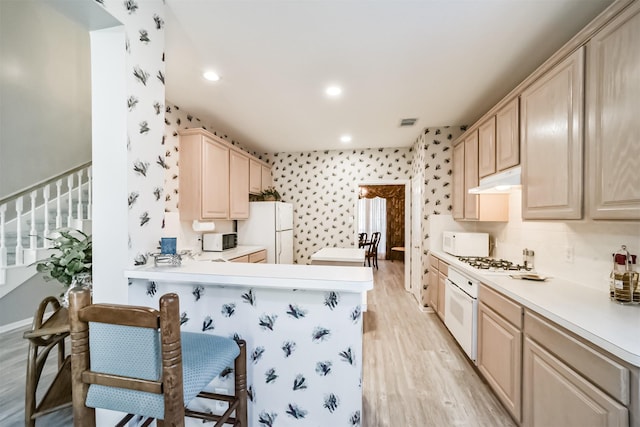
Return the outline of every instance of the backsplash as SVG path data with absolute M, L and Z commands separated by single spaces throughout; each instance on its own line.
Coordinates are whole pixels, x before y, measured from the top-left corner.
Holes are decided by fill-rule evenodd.
M 522 261 L 522 250 L 526 247 L 535 251 L 535 267 L 540 273 L 555 276 L 593 288 L 605 291 L 608 287 L 608 279 L 612 266 L 611 254 L 617 251 L 622 244 L 626 244 L 631 253 L 640 255 L 640 222 L 604 221 L 596 221 L 589 219 L 574 221 L 522 221 L 521 216 L 521 190 L 515 190 L 510 195 L 509 223 L 479 223 L 475 226 L 476 231 L 489 232 L 496 240 L 497 244 L 494 255 L 517 261 Z M 566 259 L 567 250 L 573 253 L 573 261 L 569 263 Z

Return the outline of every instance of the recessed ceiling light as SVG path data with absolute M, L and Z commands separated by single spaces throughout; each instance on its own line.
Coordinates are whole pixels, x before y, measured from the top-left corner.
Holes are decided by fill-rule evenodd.
M 325 90 L 326 95 L 330 97 L 337 97 L 341 95 L 342 93 L 342 88 L 338 86 L 334 85 L 330 85 L 332 86 L 328 86 Z
M 340 141 L 343 143 L 348 143 L 352 141 L 352 137 L 349 135 L 343 135 L 340 137 Z
M 203 76 L 206 80 L 211 81 L 216 81 L 220 80 L 220 76 L 216 73 L 213 71 L 207 71 L 203 73 Z

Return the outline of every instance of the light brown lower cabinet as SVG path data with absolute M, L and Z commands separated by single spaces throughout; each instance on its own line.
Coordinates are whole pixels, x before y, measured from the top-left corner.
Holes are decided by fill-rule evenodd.
M 640 396 L 639 369 L 607 353 L 602 349 L 572 334 L 535 313 L 526 310 L 524 319 L 523 372 L 523 427 L 534 427 L 560 426 L 567 427 L 640 427 Z
M 428 285 L 429 284 L 427 295 L 428 305 L 437 313 L 440 318 L 444 321 L 445 292 L 446 280 L 448 273 L 448 264 L 433 255 L 429 255 Z
M 521 421 L 521 380 L 522 358 L 522 331 L 507 321 L 482 302 L 479 304 L 478 319 L 478 368 L 490 386 L 516 421 Z
M 448 264 L 439 259 L 438 264 L 438 285 L 437 308 L 437 313 L 444 322 L 445 316 L 445 295 L 446 279 L 448 275 Z
M 260 251 L 254 252 L 247 255 L 242 256 L 234 258 L 229 260 L 230 262 L 253 263 L 266 263 L 267 254 L 265 249 Z
M 628 411 L 626 407 L 617 402 L 588 381 L 570 367 L 527 336 L 524 345 L 524 427 L 545 427 L 552 426 L 575 427 L 629 427 Z
M 523 310 L 521 306 L 484 285 L 481 285 L 479 291 L 478 320 L 478 351 L 477 362 L 478 368 L 490 386 L 516 421 L 521 422 L 522 398 L 521 394 L 522 374 L 522 346 Z

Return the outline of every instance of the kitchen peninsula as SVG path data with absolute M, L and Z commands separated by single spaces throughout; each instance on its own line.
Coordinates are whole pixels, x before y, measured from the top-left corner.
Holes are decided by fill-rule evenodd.
M 345 425 L 349 422 L 360 422 L 362 411 L 362 346 L 363 330 L 361 294 L 373 288 L 373 276 L 370 268 L 352 267 L 232 263 L 188 260 L 180 267 L 142 267 L 125 271 L 129 280 L 129 304 L 157 307 L 159 296 L 173 291 L 180 296 L 182 330 L 242 338 L 247 341 L 247 384 L 249 392 L 249 425 L 262 425 L 277 418 L 286 425 L 287 420 L 307 421 L 315 425 Z M 213 381 L 210 390 L 226 391 L 233 387 L 233 377 L 230 372 Z M 205 405 L 199 401 L 193 405 Z

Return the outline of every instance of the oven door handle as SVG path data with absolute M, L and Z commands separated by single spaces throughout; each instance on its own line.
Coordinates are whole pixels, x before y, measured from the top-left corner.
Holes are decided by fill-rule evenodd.
M 467 294 L 461 289 L 456 285 L 448 279 L 447 278 L 446 282 L 449 288 L 461 298 L 462 298 L 468 301 L 469 300 L 473 300 L 473 298 Z

